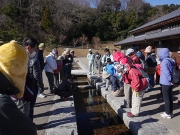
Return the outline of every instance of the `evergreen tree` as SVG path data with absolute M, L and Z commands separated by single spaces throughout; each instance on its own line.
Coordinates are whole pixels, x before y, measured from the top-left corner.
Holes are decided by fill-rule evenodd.
M 51 30 L 49 29 L 53 28 L 53 23 L 50 13 L 49 9 L 46 5 L 46 7 L 43 14 L 41 22 L 41 26 L 46 30 Z

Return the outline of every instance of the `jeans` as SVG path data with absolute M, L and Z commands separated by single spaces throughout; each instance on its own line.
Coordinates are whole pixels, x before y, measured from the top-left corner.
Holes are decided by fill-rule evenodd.
M 150 84 L 153 88 L 155 85 L 154 74 L 148 74 L 149 76 L 150 82 Z
M 165 104 L 165 110 L 166 114 L 172 114 L 173 112 L 173 105 L 172 92 L 173 86 L 171 85 L 163 85 L 162 83 L 162 89 L 163 97 Z
M 49 72 L 45 72 L 47 77 L 50 89 L 50 91 L 53 91 L 54 81 L 53 73 Z
M 34 107 L 36 102 L 38 91 L 38 86 L 35 86 L 35 91 L 34 92 L 33 99 L 30 103 L 29 117 L 33 120 L 34 111 Z

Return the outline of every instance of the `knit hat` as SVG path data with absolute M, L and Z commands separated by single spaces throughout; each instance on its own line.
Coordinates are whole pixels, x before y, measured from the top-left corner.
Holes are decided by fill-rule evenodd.
M 10 43 L 19 43 L 15 40 L 11 40 Z
M 132 53 L 134 53 L 134 49 L 130 48 L 126 51 L 126 56 L 127 56 Z
M 105 80 L 106 79 L 111 76 L 110 75 L 110 74 L 107 73 L 109 72 L 103 71 L 102 76 Z
M 152 51 L 152 47 L 150 46 L 146 47 L 146 48 L 144 52 L 149 53 L 153 52 Z
M 45 46 L 45 44 L 44 43 L 40 43 L 39 46 L 39 48 L 44 48 Z
M 0 47 L 0 71 L 15 87 L 19 89 L 20 92 L 16 95 L 18 98 L 22 98 L 24 93 L 25 82 L 26 78 L 27 70 L 27 65 L 28 57 L 27 53 L 24 48 L 17 43 L 18 42 L 11 41 L 11 42 L 4 44 L 1 46 Z

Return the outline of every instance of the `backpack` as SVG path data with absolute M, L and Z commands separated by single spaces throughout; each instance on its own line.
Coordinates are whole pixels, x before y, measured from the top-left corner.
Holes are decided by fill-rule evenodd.
M 60 71 L 63 67 L 63 61 L 61 60 L 57 60 L 57 69 Z
M 172 70 L 172 83 L 175 84 L 180 84 L 180 70 L 178 68 L 177 64 L 173 65 L 170 59 L 168 59 L 172 65 L 173 69 Z
M 146 61 L 145 61 L 141 59 L 140 59 L 142 66 L 146 71 L 148 69 L 148 65 L 147 65 Z
M 150 85 L 150 79 L 148 74 L 143 70 L 137 67 L 134 67 L 139 70 L 142 75 L 142 78 L 145 78 L 147 80 L 148 84 L 147 90 L 148 88 L 149 90 L 151 86 Z

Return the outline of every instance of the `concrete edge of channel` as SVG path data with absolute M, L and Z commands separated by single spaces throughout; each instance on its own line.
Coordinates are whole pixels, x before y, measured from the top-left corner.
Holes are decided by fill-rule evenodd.
M 130 109 L 128 109 L 120 108 L 121 104 L 122 106 L 124 102 L 124 97 L 113 97 L 111 94 L 110 90 L 106 91 L 104 85 L 105 87 L 105 83 L 101 82 L 99 81 L 101 80 L 97 80 L 97 76 L 95 76 L 87 75 L 87 76 L 91 82 L 94 82 L 94 84 L 96 87 L 96 88 L 107 101 L 109 104 L 117 114 L 124 122 L 125 125 L 129 128 L 133 135 L 170 135 L 170 133 L 167 128 L 163 125 L 158 123 L 157 120 L 153 119 L 150 115 L 147 115 L 141 110 L 142 113 L 141 116 L 132 118 L 128 117 L 126 113 L 128 111 L 130 111 Z
M 75 109 L 73 96 L 70 97 L 68 101 L 60 101 L 60 97 L 56 95 L 55 95 L 53 99 L 54 103 L 52 107 L 49 111 L 52 112 L 49 114 L 48 123 L 50 125 L 46 125 L 51 128 L 46 129 L 44 134 L 47 135 L 78 135 L 77 129 L 76 114 Z M 66 122 L 67 121 L 69 122 Z
M 129 128 L 133 135 L 170 135 L 170 133 L 167 128 L 163 125 L 158 123 L 157 120 L 154 119 L 149 115 L 144 114 L 139 117 L 129 118 L 126 113 L 128 111 L 130 111 L 130 109 L 124 109 L 119 107 L 124 104 L 124 97 L 114 97 L 112 96 L 110 91 L 106 91 L 104 86 L 106 84 L 102 82 L 101 79 L 98 79 L 97 75 L 88 75 L 87 73 L 87 78 L 88 78 L 91 84 L 91 85 L 95 85 L 96 88 L 107 101 L 109 104 L 117 114 L 124 122 L 125 125 Z M 88 73 L 88 67 L 78 60 L 77 62 L 81 68 L 82 69 Z M 141 112 L 143 112 L 142 109 Z

